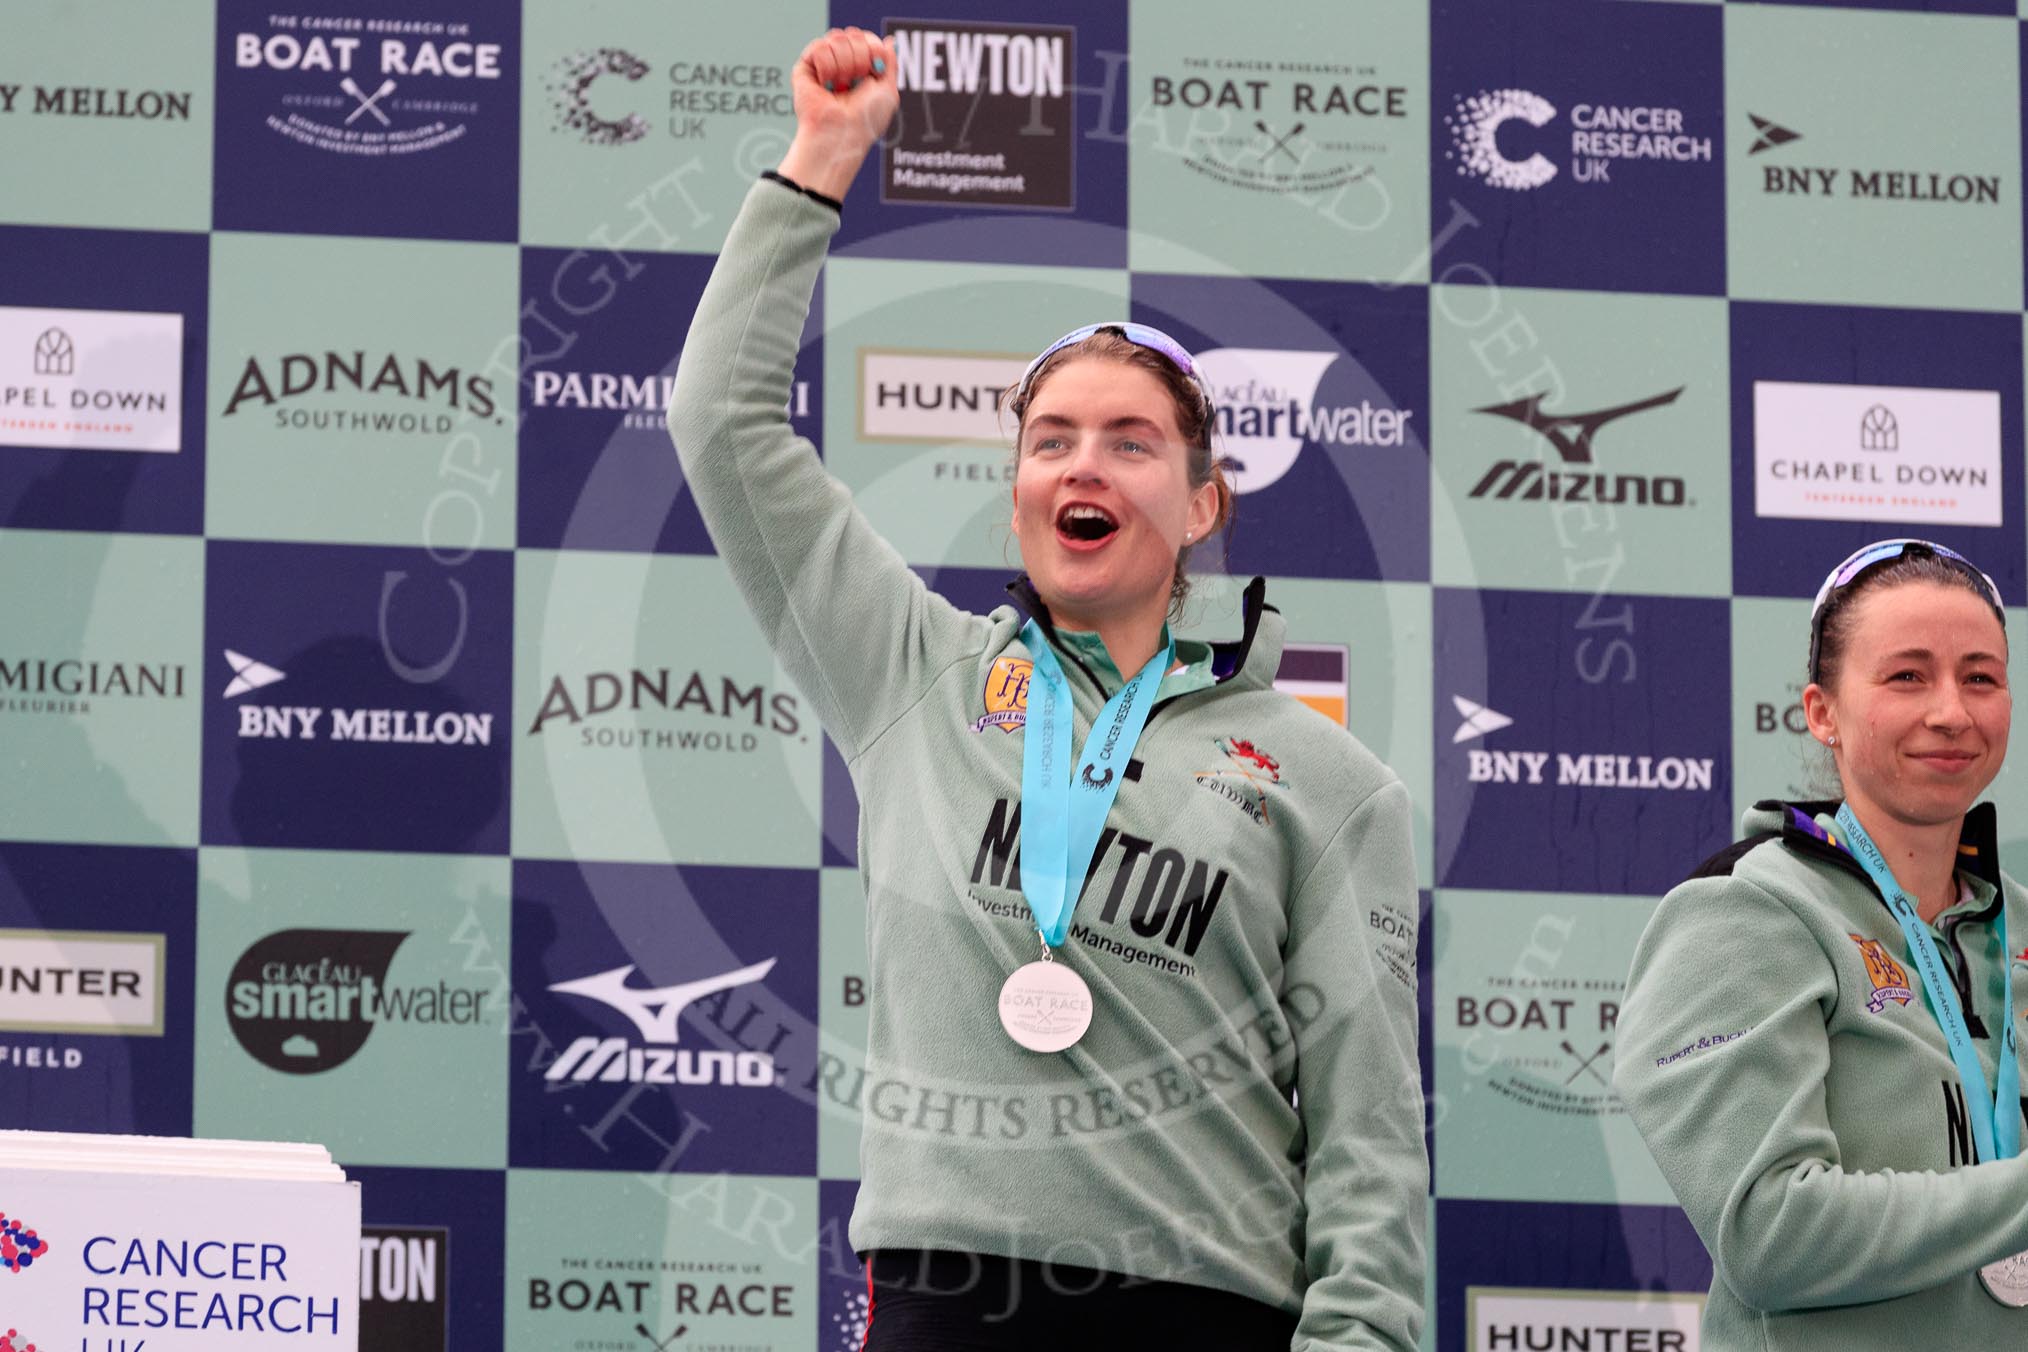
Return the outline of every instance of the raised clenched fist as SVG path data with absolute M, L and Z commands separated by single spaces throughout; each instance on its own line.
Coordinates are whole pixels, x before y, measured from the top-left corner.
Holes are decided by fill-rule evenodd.
M 869 150 L 883 136 L 899 105 L 892 42 L 858 28 L 833 29 L 808 44 L 796 61 L 791 79 L 798 134 L 779 171 L 801 185 L 841 199 Z

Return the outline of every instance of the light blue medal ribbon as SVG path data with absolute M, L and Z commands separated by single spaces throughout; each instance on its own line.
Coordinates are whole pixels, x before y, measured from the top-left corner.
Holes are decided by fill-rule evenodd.
M 1034 619 L 1020 632 L 1034 660 L 1023 755 L 1020 885 L 1045 944 L 1060 947 L 1068 934 L 1071 914 L 1133 750 L 1152 709 L 1159 684 L 1173 657 L 1165 629 L 1164 646 L 1106 703 L 1088 731 L 1082 754 L 1072 768 L 1072 700 L 1063 668 Z
M 1966 1093 L 1969 1116 L 1981 1159 L 1988 1161 L 2011 1159 L 2020 1153 L 2023 1126 L 2011 983 L 2011 959 L 2008 955 L 2004 894 L 1997 923 L 2005 974 L 2002 1016 L 2004 1031 L 1998 1061 L 1997 1091 L 1989 1095 L 1986 1078 L 1937 944 L 1912 901 L 1899 886 L 1885 860 L 1847 804 L 1836 813 L 1843 845 L 1869 874 L 1899 921 L 1911 956 L 1921 974 L 1926 998 L 1943 1032 Z

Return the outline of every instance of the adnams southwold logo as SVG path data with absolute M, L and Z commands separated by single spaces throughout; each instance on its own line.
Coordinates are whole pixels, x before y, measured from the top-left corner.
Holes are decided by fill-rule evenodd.
M 1474 745 L 1466 749 L 1468 781 L 1473 784 L 1556 785 L 1622 790 L 1711 791 L 1714 783 L 1714 758 L 1706 757 L 1622 753 L 1612 750 L 1498 749 Z M 1462 721 L 1451 739 L 1456 747 L 1513 727 L 1515 720 L 1484 705 L 1454 694 L 1453 701 Z
M 491 377 L 402 352 L 353 349 L 248 356 L 226 399 L 220 417 L 231 418 L 250 408 L 268 412 L 275 431 L 337 431 L 349 435 L 446 435 L 464 418 L 499 420 Z
M 1755 515 L 1764 517 L 1997 527 L 2004 523 L 2000 395 L 1992 390 L 1893 387 L 1756 380 L 1753 389 L 1755 456 Z
M 552 676 L 527 735 L 565 734 L 577 745 L 588 749 L 723 753 L 751 753 L 780 737 L 801 737 L 804 725 L 798 696 L 786 691 L 770 691 L 763 683 L 745 683 L 727 674 L 657 667 Z
M 727 116 L 793 118 L 794 112 L 787 71 L 783 66 L 692 57 L 674 61 L 665 68 L 667 93 L 646 82 L 654 69 L 649 60 L 620 47 L 605 47 L 570 52 L 553 63 L 545 79 L 554 132 L 570 134 L 590 145 L 608 147 L 625 146 L 650 139 L 657 124 L 639 112 L 640 105 L 666 115 L 666 137 L 691 142 L 706 140 L 716 120 Z
M 181 451 L 184 325 L 182 314 L 0 306 L 0 445 L 92 450 L 175 452 Z
M 236 69 L 281 72 L 296 76 L 264 115 L 265 126 L 277 136 L 320 152 L 369 159 L 427 153 L 465 138 L 474 119 L 491 114 L 503 77 L 502 43 L 474 32 L 468 23 L 333 15 L 270 13 L 261 27 L 234 33 L 231 56 Z
M 491 746 L 494 715 L 461 711 L 355 707 L 345 708 L 249 702 L 238 705 L 237 736 L 242 739 L 318 740 L 433 746 Z M 223 699 L 237 700 L 250 693 L 286 681 L 287 672 L 231 649 L 224 649 L 225 657 L 234 674 L 222 692 Z
M 1712 162 L 1714 140 L 1684 108 L 1577 101 L 1571 104 L 1564 124 L 1554 125 L 1563 114 L 1550 100 L 1522 88 L 1501 88 L 1458 97 L 1445 121 L 1451 140 L 1445 157 L 1455 164 L 1459 175 L 1478 179 L 1493 187 L 1518 192 L 1542 188 L 1566 171 L 1575 183 L 1612 186 L 1615 175 L 1666 170 L 1674 166 Z M 1524 135 L 1524 128 L 1543 129 L 1532 139 Z
M 303 1076 L 331 1070 L 353 1059 L 376 1027 L 383 1024 L 477 1028 L 486 1017 L 489 992 L 483 987 L 455 987 L 443 981 L 414 985 L 392 982 L 389 970 L 410 933 L 390 931 L 291 929 L 270 934 L 252 944 L 235 963 L 227 979 L 225 1006 L 229 1026 L 246 1052 L 271 1070 Z
M 623 1036 L 579 1036 L 546 1069 L 545 1079 L 665 1085 L 720 1085 L 770 1089 L 779 1081 L 774 1058 L 768 1051 L 749 1050 L 733 1051 L 679 1047 L 681 1017 L 692 1004 L 761 982 L 773 969 L 776 960 L 772 958 L 728 972 L 660 988 L 636 987 L 629 983 L 636 969 L 629 965 L 548 986 L 549 991 L 595 1001 L 621 1014 L 633 1024 L 642 1045 L 633 1045 Z
M 1889 167 L 1828 167 L 1797 164 L 1793 161 L 1810 153 L 1806 150 L 1780 154 L 1761 165 L 1761 191 L 1765 196 L 1828 197 L 1997 208 L 2002 202 L 2004 174 L 1904 165 Z M 1755 135 L 1749 156 L 1775 151 L 1806 139 L 1802 133 L 1749 112 Z
M 1503 501 L 1591 503 L 1669 507 L 1693 506 L 1684 480 L 1678 476 L 1613 473 L 1594 470 L 1595 440 L 1606 426 L 1627 417 L 1674 404 L 1686 387 L 1680 387 L 1588 413 L 1551 413 L 1542 408 L 1546 395 L 1538 392 L 1510 402 L 1478 408 L 1473 412 L 1512 420 L 1538 433 L 1556 454 L 1558 467 L 1548 467 L 1541 459 L 1502 459 L 1494 463 L 1470 490 L 1469 497 Z

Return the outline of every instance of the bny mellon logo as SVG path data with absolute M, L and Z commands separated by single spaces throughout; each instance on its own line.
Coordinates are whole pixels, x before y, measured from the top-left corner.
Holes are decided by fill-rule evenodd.
M 223 693 L 224 698 L 230 699 L 284 680 L 286 676 L 285 672 L 227 648 L 223 653 L 235 674 Z
M 1750 112 L 1748 116 L 1757 134 L 1757 139 L 1748 152 L 1751 156 L 1801 139 L 1801 134 Z
M 549 991 L 595 1000 L 626 1016 L 649 1047 L 629 1046 L 623 1037 L 579 1036 L 545 1071 L 546 1080 L 625 1082 L 666 1085 L 735 1085 L 743 1087 L 772 1087 L 778 1082 L 773 1056 L 765 1052 L 678 1049 L 680 1018 L 687 1007 L 707 997 L 764 980 L 777 961 L 773 958 L 720 975 L 658 988 L 639 988 L 628 984 L 636 968 L 631 965 L 548 986 Z
M 1463 721 L 1454 733 L 1453 743 L 1460 744 L 1513 725 L 1513 719 L 1489 708 L 1454 694 L 1453 702 Z

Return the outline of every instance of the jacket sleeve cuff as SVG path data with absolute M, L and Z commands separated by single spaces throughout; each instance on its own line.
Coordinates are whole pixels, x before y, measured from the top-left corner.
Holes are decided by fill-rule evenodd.
M 761 178 L 772 181 L 828 207 L 842 216 L 843 203 L 836 199 L 801 185 L 773 170 L 762 171 Z

